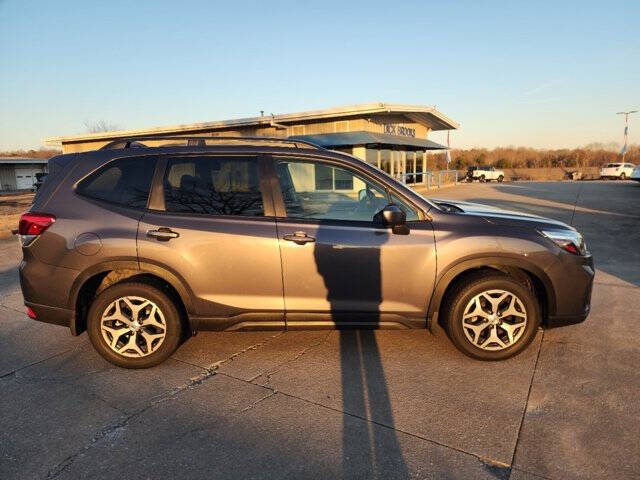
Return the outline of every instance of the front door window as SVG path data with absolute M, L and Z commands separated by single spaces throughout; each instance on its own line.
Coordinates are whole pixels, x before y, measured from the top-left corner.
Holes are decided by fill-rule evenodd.
M 287 217 L 305 219 L 328 220 L 373 221 L 374 215 L 385 207 L 389 202 L 385 190 L 380 186 L 349 170 L 326 163 L 320 163 L 282 160 L 277 163 L 277 173 L 282 192 Z

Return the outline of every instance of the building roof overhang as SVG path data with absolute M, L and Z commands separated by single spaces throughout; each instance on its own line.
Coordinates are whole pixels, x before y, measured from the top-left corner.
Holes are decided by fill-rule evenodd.
M 48 159 L 34 158 L 12 157 L 0 157 L 0 164 L 44 164 L 48 163 Z
M 430 140 L 412 137 L 393 135 L 363 131 L 358 131 L 354 132 L 349 132 L 322 134 L 293 136 L 288 138 L 295 140 L 301 140 L 313 143 L 319 146 L 327 148 L 335 148 L 353 146 L 366 146 L 382 148 L 400 148 L 406 150 L 446 150 L 447 147 Z
M 97 141 L 107 141 L 124 137 L 174 135 L 196 133 L 211 130 L 230 130 L 245 127 L 254 127 L 278 125 L 291 125 L 299 123 L 335 118 L 359 117 L 378 114 L 395 114 L 404 115 L 413 121 L 427 126 L 432 130 L 444 130 L 457 129 L 459 125 L 432 106 L 420 106 L 399 104 L 369 103 L 302 112 L 209 122 L 177 125 L 144 129 L 115 131 L 72 136 L 62 136 L 45 138 L 44 143 L 52 145 Z

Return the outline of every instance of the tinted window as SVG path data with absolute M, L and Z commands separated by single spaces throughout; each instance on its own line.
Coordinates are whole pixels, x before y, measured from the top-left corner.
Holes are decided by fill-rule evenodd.
M 164 182 L 165 207 L 168 212 L 190 213 L 216 215 L 264 216 L 263 201 L 259 186 L 259 178 L 258 163 L 255 157 L 211 157 L 174 158 L 168 161 Z
M 373 216 L 389 203 L 386 193 L 382 187 L 355 173 L 350 170 L 319 162 L 289 161 L 282 160 L 277 163 L 277 172 L 286 211 L 288 217 L 301 218 L 364 221 L 373 221 Z
M 77 192 L 82 195 L 116 204 L 139 209 L 146 208 L 150 187 L 155 166 L 156 159 L 148 157 L 140 158 L 133 157 L 110 162 L 81 182 L 77 188 Z

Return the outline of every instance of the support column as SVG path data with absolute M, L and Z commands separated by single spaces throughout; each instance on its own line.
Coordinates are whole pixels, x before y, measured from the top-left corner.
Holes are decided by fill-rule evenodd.
M 415 151 L 412 153 L 413 159 L 412 158 L 413 164 L 413 179 L 412 183 L 414 183 L 415 185 L 417 178 L 417 152 Z
M 423 152 L 423 162 L 422 160 L 423 165 L 422 169 L 425 173 L 427 170 L 427 153 L 425 149 Z M 426 174 L 424 175 L 423 176 L 423 181 L 425 184 L 426 186 L 427 180 L 427 174 Z
M 392 149 L 390 149 L 390 170 L 389 174 L 393 177 L 395 178 L 395 151 Z
M 352 151 L 354 156 L 358 157 L 360 159 L 366 163 L 366 147 L 353 147 Z
M 377 168 L 380 169 L 381 169 L 381 166 L 382 152 L 380 148 L 378 148 L 377 153 Z
M 402 152 L 401 163 L 401 174 L 402 174 L 401 178 L 401 182 L 406 183 L 406 175 L 405 177 L 406 172 L 407 152 L 403 150 Z

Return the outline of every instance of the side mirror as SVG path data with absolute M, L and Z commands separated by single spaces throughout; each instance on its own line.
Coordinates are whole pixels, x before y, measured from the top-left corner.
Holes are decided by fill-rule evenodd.
M 404 234 L 408 233 L 408 229 L 405 224 L 406 222 L 406 214 L 396 204 L 389 204 L 382 210 L 374 215 L 374 222 L 375 222 L 386 227 L 391 227 L 393 232 L 399 234 Z

